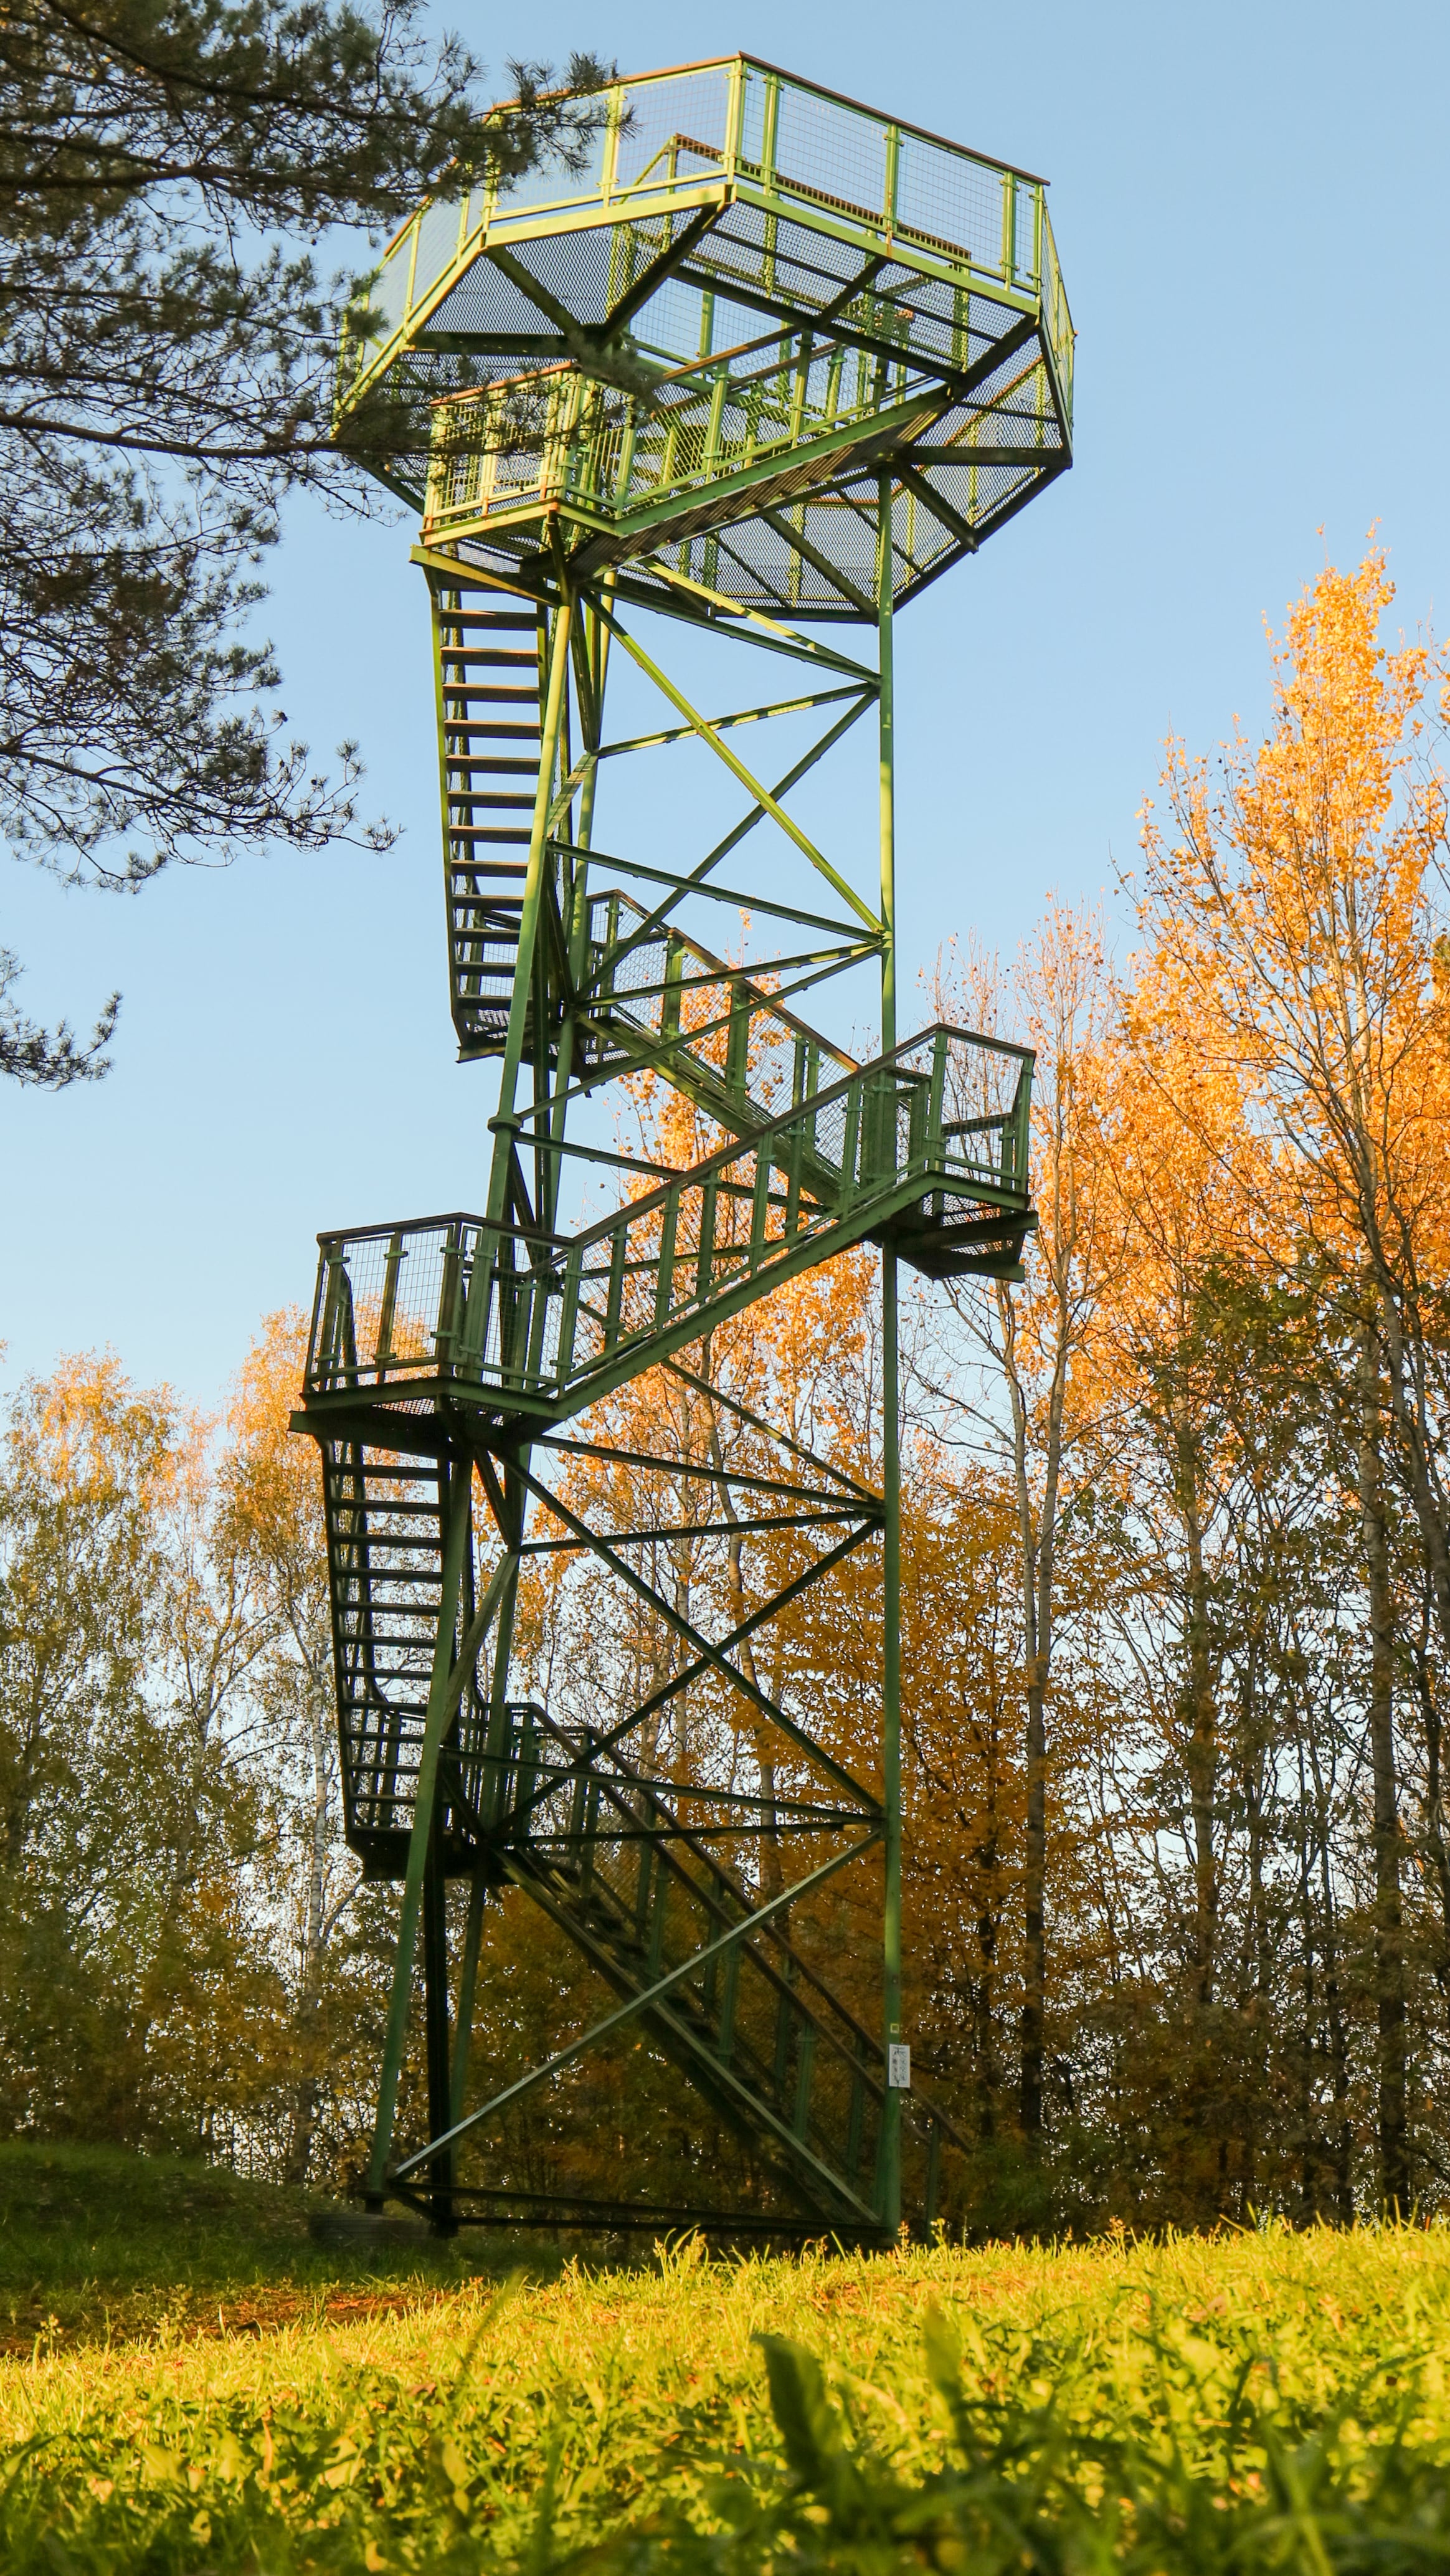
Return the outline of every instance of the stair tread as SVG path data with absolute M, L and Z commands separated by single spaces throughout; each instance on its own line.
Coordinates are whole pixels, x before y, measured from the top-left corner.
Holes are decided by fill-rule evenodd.
M 536 674 L 532 687 L 532 694 L 538 695 L 537 672 L 537 653 L 523 648 L 475 645 L 450 641 L 441 643 L 441 659 L 447 665 L 482 666 L 520 671 L 532 665 Z
M 500 741 L 538 741 L 541 737 L 541 725 L 531 725 L 510 719 L 475 717 L 446 710 L 443 719 L 445 733 L 477 735 Z

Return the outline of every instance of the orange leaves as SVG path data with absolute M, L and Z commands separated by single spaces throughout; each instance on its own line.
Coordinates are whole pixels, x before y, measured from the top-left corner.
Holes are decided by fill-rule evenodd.
M 20 1469 L 27 1460 L 43 1475 L 57 1498 L 96 1506 L 127 1492 L 143 1503 L 162 1502 L 173 1493 L 183 1469 L 182 1446 L 203 1439 L 205 1426 L 183 1414 L 167 1388 L 139 1391 L 129 1383 L 114 1352 L 62 1356 L 48 1381 L 28 1390 L 13 1414 L 7 1442 L 13 1465 Z
M 1353 1268 L 1367 1239 L 1422 1218 L 1444 1228 L 1446 1057 L 1434 960 L 1446 833 L 1446 782 L 1424 755 L 1427 704 L 1444 671 L 1439 648 L 1427 643 L 1388 649 L 1378 631 L 1394 590 L 1375 551 L 1352 575 L 1329 567 L 1295 605 L 1274 659 L 1274 715 L 1266 741 L 1252 750 L 1236 735 L 1215 781 L 1175 743 L 1165 773 L 1176 836 L 1168 843 L 1149 812 L 1142 831 L 1147 875 L 1139 916 L 1148 947 L 1144 981 L 1198 1056 L 1263 1140 L 1258 1156 L 1239 1159 L 1235 1179 L 1257 1225 L 1283 1223 Z M 1178 1108 L 1206 1148 L 1212 1144 L 1208 1104 L 1191 1095 Z
M 288 1423 L 301 1386 L 308 1320 L 299 1308 L 288 1308 L 264 1318 L 260 1333 L 235 1377 L 226 1419 L 227 1447 L 220 1471 L 219 1506 L 229 1542 L 274 1587 L 299 1592 L 326 1586 L 321 1487 L 315 1444 L 292 1436 Z

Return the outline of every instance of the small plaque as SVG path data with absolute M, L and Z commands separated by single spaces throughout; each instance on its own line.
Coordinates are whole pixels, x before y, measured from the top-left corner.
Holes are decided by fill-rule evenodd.
M 911 2053 L 909 2044 L 892 2042 L 888 2046 L 888 2086 L 893 2089 L 909 2090 L 911 2086 Z

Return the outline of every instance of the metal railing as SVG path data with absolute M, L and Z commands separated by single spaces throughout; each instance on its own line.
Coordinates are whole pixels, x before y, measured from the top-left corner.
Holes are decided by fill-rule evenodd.
M 630 1356 L 681 1343 L 828 1249 L 822 1238 L 855 1241 L 912 1204 L 938 1227 L 981 1209 L 1027 1210 L 1031 1052 L 943 1025 L 812 1093 L 779 1116 L 570 1237 L 498 1225 L 459 1213 L 410 1224 L 323 1236 L 305 1379 L 309 1394 L 348 1392 L 427 1378 L 546 1401 L 628 1376 Z
M 961 271 L 963 284 L 992 282 L 1012 295 L 1041 300 L 1060 381 L 1071 383 L 1072 325 L 1061 283 L 1043 180 L 743 56 L 622 81 L 602 96 L 599 126 L 582 170 L 547 163 L 517 179 L 427 201 L 389 243 L 366 290 L 373 328 L 353 342 L 346 378 L 369 374 L 444 280 L 479 254 L 493 224 L 547 231 L 551 217 L 572 229 L 586 215 L 621 226 L 713 199 L 764 197 L 814 226 L 887 237 L 898 261 L 930 273 Z

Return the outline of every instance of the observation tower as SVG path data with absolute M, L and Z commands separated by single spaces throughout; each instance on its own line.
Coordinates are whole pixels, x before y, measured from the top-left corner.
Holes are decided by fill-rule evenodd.
M 1029 1055 L 964 1030 L 897 1030 L 892 636 L 899 607 L 978 548 L 1070 463 L 1073 337 L 1041 181 L 742 56 L 622 81 L 600 96 L 578 165 L 423 204 L 390 246 L 342 351 L 340 426 L 394 404 L 400 440 L 383 479 L 416 510 L 433 626 L 449 999 L 460 1057 L 478 1084 L 480 1165 L 458 1179 L 471 1208 L 324 1234 L 300 1413 L 322 1450 L 347 1838 L 367 1872 L 403 1888 L 368 2192 L 412 2201 L 445 2230 L 467 2218 L 881 2241 L 952 2206 L 957 2133 L 910 2062 L 902 2002 L 897 1271 L 1014 1278 L 1028 1229 Z M 850 1452 L 793 1382 L 772 1293 L 864 1243 L 879 1247 L 878 1422 Z M 470 2048 L 497 1903 L 530 1907 L 555 1975 L 556 2026 L 492 2010 L 486 2063 Z M 811 817 L 817 764 L 864 750 L 839 847 Z M 571 1655 L 544 1685 L 549 1605 L 572 1600 Z M 415 2011 L 426 2035 L 426 2105 L 399 2091 Z M 841 1673 L 865 1621 L 876 1643 L 846 1726 Z M 880 1009 L 875 1046 L 846 1040 Z

